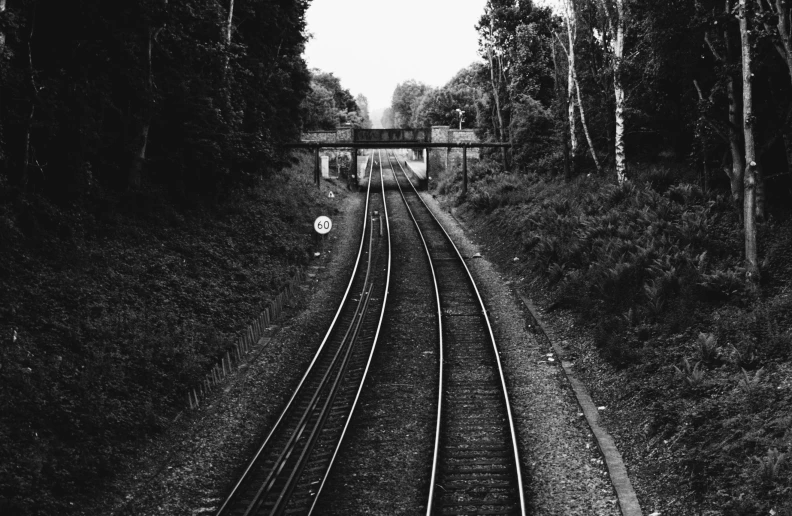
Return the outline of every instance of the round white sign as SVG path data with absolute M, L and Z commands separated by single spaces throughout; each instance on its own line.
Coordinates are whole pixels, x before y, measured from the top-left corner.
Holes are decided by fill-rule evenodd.
M 321 234 L 325 234 L 329 232 L 332 228 L 332 222 L 330 218 L 326 216 L 319 216 L 314 222 L 314 228 L 317 233 Z

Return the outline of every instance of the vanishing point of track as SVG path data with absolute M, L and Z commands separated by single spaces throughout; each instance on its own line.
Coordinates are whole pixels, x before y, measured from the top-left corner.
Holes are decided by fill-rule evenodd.
M 399 162 L 379 153 L 377 161 L 372 155 L 363 228 L 357 260 L 343 299 L 323 342 L 277 422 L 218 511 L 217 516 L 248 515 L 310 514 L 314 511 L 358 401 L 374 352 L 384 317 L 391 269 L 390 230 L 385 190 L 397 190 L 423 243 L 423 252 L 428 260 L 435 301 L 439 356 L 437 381 L 436 424 L 433 455 L 427 467 L 427 516 L 454 514 L 525 514 L 525 498 L 515 430 L 499 356 L 485 306 L 461 254 L 416 191 Z M 379 161 L 379 174 L 374 174 L 374 162 Z

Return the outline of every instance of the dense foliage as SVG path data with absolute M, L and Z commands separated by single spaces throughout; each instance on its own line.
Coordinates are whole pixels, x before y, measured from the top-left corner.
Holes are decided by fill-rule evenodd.
M 468 194 L 462 199 L 460 171 L 456 168 L 441 176 L 436 189 L 482 222 L 491 247 L 520 275 L 549 291 L 552 309 L 571 310 L 593 338 L 601 367 L 603 359 L 610 372 L 593 374 L 600 382 L 604 374 L 618 385 L 598 392 L 620 416 L 639 419 L 632 425 L 617 425 L 639 467 L 633 473 L 639 478 L 656 480 L 649 464 L 663 463 L 662 481 L 649 489 L 666 514 L 792 514 L 789 459 L 792 455 L 789 376 L 792 352 L 789 288 L 792 283 L 789 203 L 792 193 L 792 6 L 786 0 L 558 0 L 557 10 L 539 9 L 526 0 L 489 0 L 478 26 L 482 58 L 476 128 L 481 137 L 512 142 L 512 164 L 487 160 L 470 166 Z M 579 351 L 580 371 L 586 371 L 586 353 Z
M 504 174 L 498 163 L 486 160 L 471 164 L 468 200 L 458 208 L 458 216 L 468 216 L 494 257 L 526 282 L 527 292 L 548 291 L 548 312 L 563 311 L 578 319 L 569 333 L 593 346 L 568 349 L 578 374 L 592 374 L 595 399 L 607 406 L 610 417 L 627 421 L 608 425 L 619 437 L 620 452 L 629 459 L 630 472 L 645 511 L 661 507 L 663 515 L 716 514 L 731 516 L 792 513 L 789 497 L 792 424 L 792 300 L 788 294 L 792 281 L 792 224 L 790 220 L 763 223 L 760 234 L 764 270 L 761 291 L 752 291 L 741 257 L 743 235 L 727 194 L 704 193 L 684 166 L 634 168 L 632 181 L 620 186 L 598 176 L 580 176 L 567 183 L 539 173 Z M 458 169 L 440 179 L 437 193 L 457 199 L 461 185 Z
M 177 412 L 185 409 L 187 388 L 194 387 L 238 338 L 240 332 L 288 281 L 298 265 L 306 263 L 314 242 L 311 222 L 319 213 L 333 213 L 332 201 L 309 182 L 314 162 L 308 155 L 300 167 L 271 173 L 270 182 L 234 191 L 229 202 L 186 210 L 151 195 L 118 202 L 108 198 L 95 200 L 86 206 L 57 206 L 40 196 L 28 196 L 21 205 L 0 207 L 0 220 L 7 224 L 0 247 L 0 495 L 0 513 L 12 515 L 59 515 L 80 513 L 90 498 L 99 496 L 120 465 L 132 459 L 142 443 L 167 429 Z
M 331 91 L 344 112 L 358 113 L 358 105 L 331 74 L 310 75 L 303 59 L 307 0 L 199 0 L 188 2 L 157 0 L 98 1 L 0 0 L 0 514 L 67 514 L 80 511 L 146 438 L 161 431 L 185 402 L 184 393 L 232 342 L 236 334 L 308 256 L 313 242 L 309 224 L 318 211 L 330 210 L 329 201 L 297 175 L 309 176 L 306 170 L 278 171 L 290 159 L 278 144 L 299 138 L 301 104 L 314 84 Z
M 316 70 L 312 70 L 310 89 L 301 106 L 301 116 L 304 130 L 333 130 L 338 127 L 346 125 L 367 128 L 371 126 L 368 111 L 368 102 L 365 96 L 361 94 L 354 98 L 348 90 L 342 87 L 340 80 L 331 73 L 327 73 Z
M 96 185 L 116 189 L 137 188 L 144 184 L 164 184 L 180 197 L 194 191 L 207 196 L 262 174 L 286 158 L 274 147 L 299 135 L 299 104 L 309 87 L 309 76 L 303 58 L 306 0 L 265 0 L 173 2 L 166 0 L 139 0 L 126 2 L 30 0 L 12 0 L 0 14 L 0 100 L 0 184 L 66 199 L 81 195 Z

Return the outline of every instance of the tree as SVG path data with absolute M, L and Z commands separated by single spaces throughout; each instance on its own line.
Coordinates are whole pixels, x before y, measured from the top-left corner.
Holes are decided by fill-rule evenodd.
M 432 89 L 428 86 L 415 80 L 409 80 L 397 85 L 393 93 L 392 98 L 391 107 L 393 115 L 393 123 L 395 128 L 403 128 L 410 127 L 411 123 L 415 122 L 414 115 L 420 103 L 422 97 Z
M 319 70 L 312 70 L 310 90 L 301 104 L 301 117 L 304 130 L 329 130 L 345 125 L 350 125 L 354 127 L 364 127 L 366 123 L 370 124 L 367 100 L 364 95 L 359 95 L 358 100 L 354 99 L 348 89 L 343 88 L 339 79 L 331 73 L 326 73 Z M 361 103 L 365 113 L 361 112 Z
M 615 126 L 614 149 L 617 183 L 622 184 L 626 178 L 626 161 L 624 135 L 625 130 L 624 119 L 625 99 L 624 72 L 623 68 L 624 62 L 624 48 L 627 13 L 624 0 L 599 0 L 608 22 L 612 44 L 611 48 L 612 56 L 613 85 L 615 100 Z
M 481 97 L 481 88 L 478 82 L 477 71 L 473 66 L 461 70 L 445 85 L 441 88 L 431 89 L 421 97 L 417 107 L 414 111 L 411 125 L 418 127 L 429 127 L 433 125 L 445 125 L 458 127 L 459 121 L 458 108 L 465 113 L 461 126 L 468 128 L 473 128 L 477 126 L 476 103 Z
M 78 195 L 90 185 L 122 189 L 150 183 L 177 185 L 177 190 L 191 189 L 214 196 L 229 186 L 243 182 L 288 159 L 276 144 L 297 137 L 300 103 L 309 88 L 309 75 L 301 55 L 305 44 L 305 0 L 276 3 L 272 0 L 241 2 L 197 0 L 189 4 L 160 0 L 143 0 L 118 4 L 88 0 L 61 2 L 50 0 L 2 1 L 0 58 L 0 99 L 18 99 L 0 103 L 0 174 L 20 188 L 33 188 L 57 196 Z
M 746 0 L 739 0 L 739 12 L 741 43 L 743 90 L 743 109 L 745 152 L 745 160 L 746 166 L 744 183 L 745 187 L 744 200 L 745 250 L 745 257 L 749 271 L 749 275 L 756 281 L 758 277 L 757 241 L 756 234 L 756 179 L 755 175 L 757 167 L 754 138 L 754 127 L 755 119 L 753 111 L 752 85 L 753 77 L 752 71 L 751 42 L 749 24 L 749 13 L 746 7 Z
M 370 118 L 368 99 L 362 94 L 360 94 L 355 97 L 355 102 L 357 107 L 357 111 L 362 119 L 361 127 L 369 129 L 372 127 L 372 122 Z
M 585 135 L 594 164 L 598 173 L 602 170 L 589 130 L 585 115 L 585 111 L 579 85 L 576 77 L 575 46 L 577 27 L 575 19 L 574 0 L 564 0 L 564 16 L 567 28 L 568 42 L 568 48 L 563 47 L 563 41 L 561 47 L 565 52 L 567 57 L 568 77 L 568 95 L 570 99 L 568 106 L 570 145 L 573 156 L 577 149 L 577 141 L 575 135 L 575 102 L 572 98 L 573 92 L 577 100 L 577 105 L 581 120 L 581 124 Z
M 381 118 L 381 124 L 383 128 L 387 129 L 396 127 L 395 123 L 393 110 L 392 107 L 387 107 L 384 111 Z
M 734 71 L 738 65 L 737 57 L 734 51 L 730 32 L 731 18 L 730 6 L 731 2 L 726 0 L 724 11 L 718 15 L 714 13 L 705 22 L 708 26 L 721 27 L 720 46 L 722 50 L 718 48 L 716 32 L 707 28 L 704 32 L 704 40 L 708 49 L 718 64 L 719 83 L 725 83 L 728 106 L 728 121 L 724 124 L 718 124 L 709 117 L 708 112 L 713 104 L 712 95 L 718 91 L 714 86 L 710 96 L 705 96 L 697 80 L 693 81 L 696 88 L 701 105 L 700 109 L 710 125 L 721 138 L 728 144 L 731 157 L 731 168 L 725 166 L 724 170 L 730 181 L 732 198 L 735 205 L 741 204 L 743 193 L 744 164 L 742 142 L 739 132 L 742 122 L 738 112 L 739 108 L 738 90 Z M 703 9 L 701 3 L 697 2 L 699 10 Z

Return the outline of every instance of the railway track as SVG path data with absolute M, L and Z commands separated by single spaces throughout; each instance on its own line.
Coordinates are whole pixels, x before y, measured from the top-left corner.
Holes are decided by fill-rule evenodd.
M 322 489 L 358 400 L 378 338 L 385 310 L 391 263 L 390 235 L 381 174 L 369 173 L 364 225 L 355 267 L 340 306 L 322 343 L 294 393 L 272 429 L 215 516 L 238 516 L 296 514 L 310 514 Z
M 430 262 L 438 312 L 440 366 L 438 392 L 437 421 L 426 515 L 467 514 L 526 514 L 526 504 L 516 436 L 504 375 L 493 334 L 484 304 L 463 258 L 448 235 L 423 201 L 398 160 L 386 156 L 394 181 L 419 233 Z

